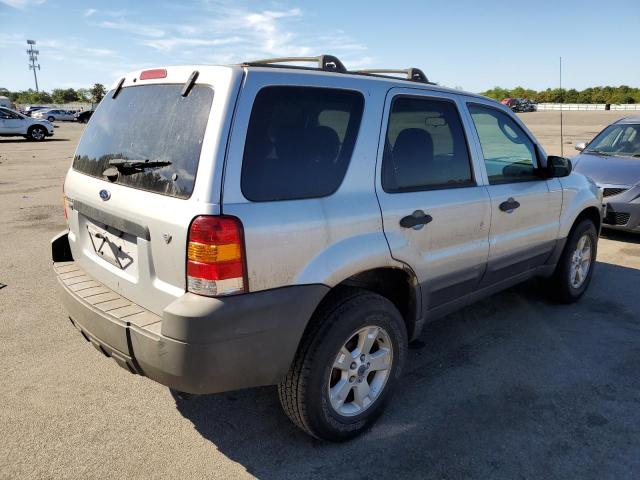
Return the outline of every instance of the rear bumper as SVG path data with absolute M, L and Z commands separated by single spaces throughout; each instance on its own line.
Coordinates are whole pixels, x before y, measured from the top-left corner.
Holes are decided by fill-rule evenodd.
M 132 373 L 140 374 L 174 389 L 191 393 L 213 393 L 255 386 L 277 384 L 286 375 L 308 320 L 329 287 L 321 285 L 295 286 L 217 299 L 187 293 L 168 306 L 162 316 L 156 315 L 131 302 L 86 275 L 75 261 L 53 262 L 62 295 L 62 301 L 74 326 L 101 352 Z M 55 238 L 53 243 L 54 261 L 61 258 L 60 252 L 66 236 Z

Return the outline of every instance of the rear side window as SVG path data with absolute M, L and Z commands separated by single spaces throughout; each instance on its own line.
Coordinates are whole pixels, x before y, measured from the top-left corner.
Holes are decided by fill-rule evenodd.
M 344 178 L 354 147 L 362 116 L 364 100 L 359 92 L 334 89 L 303 87 L 284 87 L 276 86 L 263 88 L 256 97 L 250 119 L 244 151 L 241 176 L 241 186 L 244 196 L 251 201 L 271 201 L 323 197 L 335 192 Z
M 469 154 L 466 140 L 458 111 L 454 103 L 449 101 L 407 96 L 394 98 L 390 114 L 382 166 L 382 185 L 384 190 L 390 193 L 445 188 L 452 188 L 474 185 Z
M 213 98 L 213 90 L 208 87 L 196 85 L 186 98 L 181 96 L 182 84 L 158 84 L 123 88 L 114 100 L 109 93 L 99 105 L 84 132 L 74 158 L 73 169 L 89 175 L 103 179 L 103 173 L 110 165 L 110 161 L 142 161 L 169 162 L 165 166 L 118 174 L 116 183 L 144 190 L 180 198 L 188 198 L 192 193 L 205 131 Z

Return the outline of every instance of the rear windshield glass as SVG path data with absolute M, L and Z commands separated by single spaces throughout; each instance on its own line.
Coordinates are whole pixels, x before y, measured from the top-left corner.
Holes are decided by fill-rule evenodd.
M 247 133 L 242 167 L 241 186 L 244 196 L 251 201 L 271 201 L 321 197 L 329 195 L 336 191 L 344 178 L 354 147 L 363 111 L 364 98 L 359 92 L 323 88 L 301 87 L 278 87 L 266 87 L 260 91 L 255 99 Z
M 123 88 L 115 99 L 111 98 L 112 91 L 108 93 L 93 115 L 82 137 L 73 162 L 73 169 L 94 177 L 104 178 L 103 173 L 110 165 L 110 161 L 128 160 L 132 161 L 171 162 L 159 167 L 121 171 L 115 183 L 180 198 L 187 198 L 192 194 L 204 134 L 213 97 L 213 89 L 203 86 L 195 86 L 186 98 L 181 96 L 182 85 L 148 85 Z

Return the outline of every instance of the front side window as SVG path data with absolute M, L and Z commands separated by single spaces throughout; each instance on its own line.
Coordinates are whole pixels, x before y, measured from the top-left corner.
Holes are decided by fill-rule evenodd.
M 264 88 L 256 95 L 249 123 L 244 150 L 241 175 L 241 188 L 244 196 L 251 201 L 269 201 L 324 197 L 335 192 L 343 180 L 352 155 L 361 120 L 364 106 L 363 96 L 359 92 L 325 88 L 273 86 Z
M 8 109 L 0 108 L 0 118 L 7 119 L 22 119 L 22 116 Z
M 465 136 L 457 108 L 453 102 L 412 96 L 401 96 L 394 99 L 391 109 L 385 143 L 385 147 L 382 165 L 382 185 L 384 190 L 391 193 L 446 188 L 453 188 L 474 185 L 469 155 Z
M 524 132 L 510 116 L 503 112 L 496 109 L 475 104 L 470 104 L 469 108 L 481 145 L 486 168 L 490 184 L 497 184 L 536 180 L 540 179 L 536 172 L 536 157 L 534 144 Z
M 593 153 L 617 155 L 640 155 L 640 125 L 632 124 L 613 125 L 608 127 L 593 140 L 584 151 Z

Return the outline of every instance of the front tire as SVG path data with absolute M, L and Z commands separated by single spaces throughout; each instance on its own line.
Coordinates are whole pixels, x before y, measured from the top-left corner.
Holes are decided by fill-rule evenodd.
M 55 118 L 52 116 L 50 116 L 46 119 L 50 122 L 54 122 Z
M 401 374 L 407 354 L 407 333 L 403 318 L 395 306 L 385 297 L 365 290 L 350 288 L 341 291 L 331 300 L 322 305 L 312 320 L 310 331 L 305 334 L 291 367 L 285 379 L 278 387 L 279 397 L 285 412 L 297 426 L 316 438 L 333 441 L 344 441 L 357 435 L 370 426 L 382 412 L 392 393 Z
M 549 292 L 553 299 L 566 304 L 576 302 L 584 293 L 590 283 L 596 258 L 598 234 L 595 225 L 591 220 L 585 219 L 575 226 L 568 237 L 565 247 L 549 285 Z
M 47 134 L 47 132 L 45 128 L 41 126 L 37 125 L 30 128 L 27 135 L 27 138 L 32 141 L 42 141 L 46 138 Z

